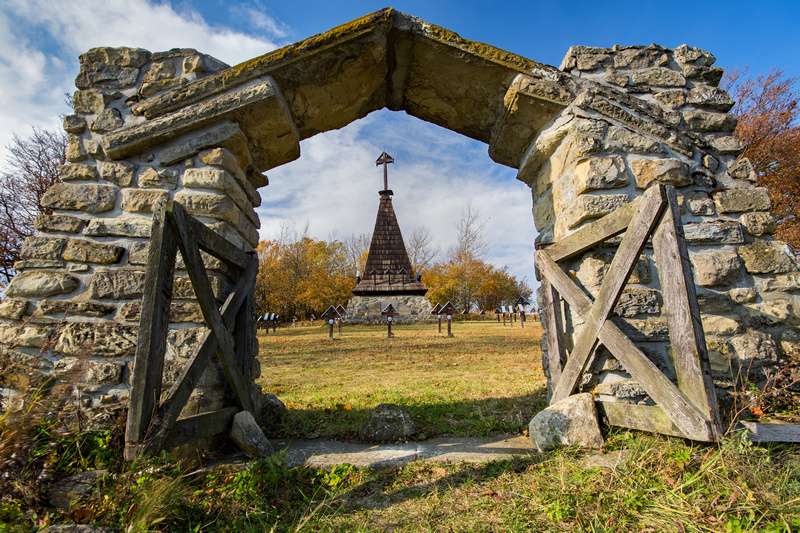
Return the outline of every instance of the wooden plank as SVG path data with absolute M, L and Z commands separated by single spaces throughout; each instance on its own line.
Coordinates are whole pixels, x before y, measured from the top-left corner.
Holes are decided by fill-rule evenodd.
M 664 186 L 657 186 L 649 189 L 643 196 L 637 212 L 631 222 L 606 274 L 596 300 L 587 314 L 581 315 L 585 322 L 582 326 L 566 364 L 562 372 L 560 381 L 553 391 L 552 401 L 557 402 L 571 395 L 579 381 L 591 354 L 597 345 L 597 336 L 604 323 L 612 312 L 649 236 L 652 232 L 665 206 Z
M 152 430 L 146 445 L 146 451 L 150 453 L 157 451 L 162 447 L 164 441 L 212 358 L 218 347 L 217 340 L 212 331 L 206 331 L 201 341 L 182 370 L 175 383 L 157 411 Z M 222 319 L 226 327 L 231 327 L 242 304 L 251 292 L 253 283 L 258 269 L 258 262 L 255 256 L 222 306 Z
M 636 405 L 617 402 L 602 402 L 595 402 L 600 415 L 606 418 L 610 425 L 685 438 L 687 437 L 672 421 L 660 407 Z
M 561 299 L 559 294 L 545 278 L 542 282 L 543 305 L 545 316 L 545 326 L 547 334 L 548 356 L 548 361 L 550 374 L 551 390 L 556 386 L 559 381 L 564 364 L 567 359 L 566 350 L 564 344 L 564 332 Z
M 242 270 L 246 267 L 249 261 L 249 254 L 245 252 L 226 239 L 210 229 L 193 217 L 187 217 L 185 217 L 195 238 L 198 246 L 203 250 L 215 257 Z
M 664 314 L 668 321 L 671 349 L 679 387 L 711 422 L 718 441 L 722 434 L 716 394 L 709 363 L 707 349 L 689 256 L 683 231 L 679 206 L 674 188 L 667 188 L 668 206 L 652 240 L 664 304 Z
M 233 393 L 238 404 L 242 409 L 255 412 L 250 382 L 244 378 L 237 364 L 233 341 L 225 326 L 219 313 L 214 295 L 192 230 L 192 226 L 188 220 L 189 216 L 180 204 L 173 204 L 173 209 L 171 215 L 175 223 L 171 225 L 176 234 L 178 245 L 182 255 L 200 307 L 206 321 L 216 338 L 218 345 L 218 352 Z M 250 261 L 257 261 L 254 256 Z
M 182 419 L 176 421 L 173 428 L 166 439 L 163 444 L 163 449 L 169 449 L 201 439 L 221 433 L 229 433 L 232 426 L 234 416 L 240 411 L 238 407 L 230 407 L 213 412 L 205 413 Z
M 564 260 L 577 255 L 612 237 L 616 236 L 624 232 L 630 224 L 631 219 L 637 212 L 644 196 L 640 196 L 633 201 L 596 221 L 582 227 L 574 233 L 545 248 L 550 256 L 556 262 Z
M 657 368 L 619 329 L 612 321 L 606 321 L 598 335 L 600 341 L 623 365 L 629 372 L 687 436 L 695 440 L 706 441 L 714 440 L 710 424 L 696 406 L 671 382 Z M 592 301 L 546 253 L 540 250 L 536 252 L 536 262 L 545 274 L 547 278 L 568 304 L 577 310 L 583 317 L 583 312 L 590 308 Z
M 234 340 L 237 359 L 237 363 L 245 379 L 250 379 L 252 372 L 254 344 L 254 326 L 253 322 L 254 304 L 253 293 L 249 293 L 240 308 L 235 319 L 234 336 Z
M 177 244 L 165 218 L 167 208 L 162 208 L 154 215 L 147 263 L 137 346 L 135 356 L 135 369 L 132 377 L 129 408 L 126 426 L 124 458 L 130 462 L 137 456 L 139 444 L 150 424 L 160 395 L 169 322 L 169 311 L 173 286 L 174 268 L 177 251 Z
M 800 424 L 761 423 L 757 423 L 744 421 L 740 421 L 740 424 L 746 429 L 750 431 L 749 439 L 753 442 L 777 442 L 800 443 Z

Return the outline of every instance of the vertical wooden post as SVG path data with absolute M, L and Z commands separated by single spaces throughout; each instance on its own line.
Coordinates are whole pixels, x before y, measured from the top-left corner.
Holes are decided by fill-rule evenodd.
M 442 325 L 442 321 L 441 314 L 439 314 L 437 315 L 438 321 L 438 333 L 441 334 L 442 330 L 441 323 Z
M 712 378 L 691 265 L 681 222 L 680 211 L 674 188 L 670 186 L 667 190 L 668 206 L 653 237 L 653 245 L 664 302 L 664 312 L 668 321 L 671 348 L 679 386 L 691 402 L 707 415 L 717 441 L 722 436 L 716 394 Z
M 548 365 L 551 381 L 551 390 L 555 388 L 559 382 L 564 365 L 567 359 L 566 351 L 563 340 L 564 332 L 561 297 L 545 276 L 542 280 L 543 305 L 545 314 L 545 326 L 548 351 Z
M 164 359 L 169 322 L 169 313 L 173 284 L 174 268 L 177 252 L 177 241 L 170 228 L 166 216 L 166 207 L 161 207 L 154 215 L 145 281 L 139 330 L 140 334 L 135 356 L 135 367 L 141 369 L 133 376 L 126 429 L 124 458 L 130 462 L 136 457 L 139 445 L 145 437 L 144 433 L 150 425 L 161 391 Z
M 341 338 L 342 334 L 342 319 L 337 319 L 338 323 L 338 334 Z
M 387 316 L 387 338 L 391 338 L 392 336 L 391 328 L 392 324 L 392 318 L 391 316 Z
M 447 336 L 449 337 L 453 337 L 452 330 L 451 332 L 452 315 L 448 314 L 447 317 Z
M 333 341 L 333 335 L 334 323 L 334 319 L 330 318 L 332 319 L 329 319 L 329 340 L 332 341 Z

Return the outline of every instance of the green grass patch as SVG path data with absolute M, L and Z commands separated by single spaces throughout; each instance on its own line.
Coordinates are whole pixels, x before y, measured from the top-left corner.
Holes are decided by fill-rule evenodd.
M 541 327 L 529 321 L 524 329 L 517 323 L 512 327 L 488 321 L 484 322 L 461 322 L 453 325 L 454 338 L 438 333 L 435 324 L 393 326 L 394 338 L 388 339 L 386 326 L 344 326 L 342 337 L 335 329 L 333 341 L 328 340 L 328 326 L 278 329 L 277 334 L 259 335 L 260 386 L 283 400 L 289 409 L 282 431 L 287 435 L 299 437 L 353 438 L 374 407 L 381 403 L 394 403 L 407 408 L 417 424 L 422 437 L 447 436 L 483 436 L 499 432 L 515 432 L 525 428 L 533 415 L 545 406 L 546 382 L 541 367 Z

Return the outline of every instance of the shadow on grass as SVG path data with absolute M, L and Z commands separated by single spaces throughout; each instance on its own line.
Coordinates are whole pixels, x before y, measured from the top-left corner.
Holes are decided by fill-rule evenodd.
M 418 429 L 417 440 L 439 437 L 484 437 L 500 433 L 515 433 L 525 430 L 531 418 L 546 406 L 546 387 L 539 387 L 529 394 L 513 397 L 456 400 L 448 402 L 408 403 L 399 398 L 392 401 L 408 410 Z M 367 421 L 372 409 L 353 409 L 340 404 L 334 408 L 310 407 L 289 409 L 280 425 L 267 420 L 262 421 L 271 437 L 312 439 L 321 438 L 347 440 L 357 440 L 358 429 Z M 384 403 L 385 399 L 378 399 L 375 404 Z

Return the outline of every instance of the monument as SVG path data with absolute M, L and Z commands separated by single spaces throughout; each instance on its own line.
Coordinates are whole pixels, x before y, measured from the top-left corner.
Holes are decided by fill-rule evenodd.
M 419 274 L 415 274 L 407 253 L 400 228 L 393 208 L 392 199 L 393 191 L 388 188 L 387 165 L 395 160 L 384 151 L 375 163 L 383 166 L 384 189 L 378 192 L 381 197 L 364 273 L 358 277 L 358 283 L 352 291 L 355 296 L 349 301 L 347 310 L 351 321 L 358 322 L 380 321 L 381 311 L 390 304 L 400 313 L 394 320 L 400 322 L 411 322 L 429 319 L 431 304 L 425 296 L 427 289 L 421 282 Z

